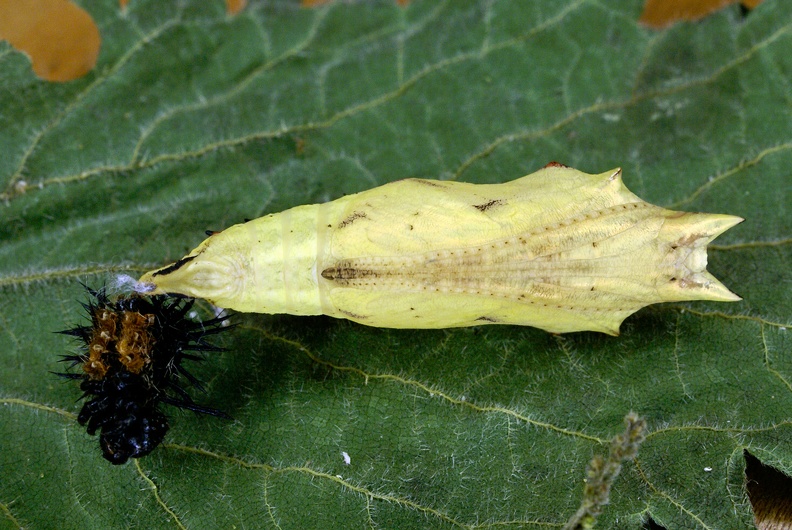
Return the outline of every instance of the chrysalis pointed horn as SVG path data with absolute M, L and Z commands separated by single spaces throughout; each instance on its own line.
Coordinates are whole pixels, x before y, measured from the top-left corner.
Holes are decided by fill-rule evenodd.
M 175 293 L 207 299 L 218 306 L 240 311 L 305 315 L 324 314 L 374 326 L 401 328 L 438 328 L 498 323 L 535 326 L 553 332 L 593 330 L 616 335 L 623 319 L 646 305 L 669 301 L 694 300 L 736 301 L 740 299 L 706 271 L 708 243 L 742 219 L 727 215 L 676 212 L 646 203 L 623 186 L 620 168 L 594 176 L 555 163 L 537 172 L 509 183 L 489 185 L 406 179 L 320 205 L 306 205 L 241 224 L 212 235 L 181 261 L 144 275 L 139 281 L 152 293 Z
M 675 273 L 664 290 L 664 295 L 671 300 L 691 300 L 738 301 L 743 299 L 732 292 L 706 270 L 707 264 L 707 245 L 725 231 L 743 221 L 740 217 L 728 215 L 676 212 L 676 216 L 668 218 L 658 238 L 658 243 L 667 245 L 673 258 L 673 266 Z

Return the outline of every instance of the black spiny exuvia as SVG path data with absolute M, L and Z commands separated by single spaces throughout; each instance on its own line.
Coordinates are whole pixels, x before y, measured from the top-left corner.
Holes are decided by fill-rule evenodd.
M 100 444 L 104 458 L 115 464 L 125 463 L 129 458 L 138 458 L 147 455 L 160 444 L 169 428 L 168 417 L 158 409 L 161 403 L 219 417 L 230 418 L 224 412 L 196 404 L 180 384 L 182 378 L 203 392 L 202 384 L 181 365 L 185 360 L 198 361 L 202 358 L 194 353 L 223 350 L 206 342 L 206 338 L 227 329 L 225 315 L 202 322 L 187 317 L 195 300 L 165 296 L 124 295 L 111 300 L 104 289 L 94 290 L 87 288 L 92 299 L 82 304 L 88 313 L 91 323 L 58 332 L 77 337 L 84 345 L 78 354 L 64 356 L 62 361 L 71 363 L 70 367 L 81 365 L 83 373 L 59 373 L 62 377 L 79 380 L 84 399 L 88 398 L 78 416 L 78 422 L 86 427 L 90 436 L 100 432 Z

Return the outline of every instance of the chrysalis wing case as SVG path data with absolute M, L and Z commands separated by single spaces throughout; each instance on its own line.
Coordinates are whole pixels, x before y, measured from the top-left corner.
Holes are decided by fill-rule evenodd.
M 619 169 L 593 176 L 555 163 L 534 173 L 509 183 L 486 185 L 413 179 L 402 180 L 323 204 L 302 206 L 233 226 L 211 236 L 179 262 L 145 274 L 140 280 L 154 293 L 173 293 L 206 299 L 218 306 L 244 312 L 328 315 L 372 326 L 399 328 L 442 328 L 497 323 L 535 326 L 553 332 L 593 330 L 616 335 L 624 318 L 648 304 L 688 300 L 738 301 L 738 297 L 706 271 L 708 242 L 743 219 L 734 216 L 670 211 L 644 202 L 624 186 Z

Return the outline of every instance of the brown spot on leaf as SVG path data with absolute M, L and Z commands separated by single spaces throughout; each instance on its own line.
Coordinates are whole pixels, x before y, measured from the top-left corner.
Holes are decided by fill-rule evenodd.
M 747 8 L 753 8 L 760 4 L 761 0 L 725 0 L 646 0 L 643 11 L 638 21 L 653 28 L 659 29 L 680 21 L 691 21 L 700 19 L 731 4 L 740 3 Z
M 28 55 L 32 63 L 32 68 L 38 77 L 47 81 L 64 82 L 82 77 L 94 67 L 99 53 L 101 38 L 98 29 L 90 14 L 69 0 L 0 0 L 0 39 L 7 40 L 12 46 Z
M 247 2 L 246 0 L 226 0 L 226 10 L 228 14 L 233 15 L 237 14 L 242 11 L 245 7 Z
M 294 142 L 295 150 L 296 155 L 301 156 L 305 154 L 306 143 L 304 139 L 298 136 L 294 138 Z

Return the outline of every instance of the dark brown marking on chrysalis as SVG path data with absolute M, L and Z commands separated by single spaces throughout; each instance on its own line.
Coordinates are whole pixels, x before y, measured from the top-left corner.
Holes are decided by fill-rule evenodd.
M 357 314 L 352 312 L 341 309 L 339 309 L 339 312 L 346 316 L 347 318 L 359 320 L 364 320 L 369 317 L 363 315 Z
M 485 203 L 477 205 L 472 206 L 481 212 L 485 212 L 493 207 L 498 206 L 505 204 L 505 201 L 498 199 L 494 199 Z
M 692 233 L 678 240 L 676 244 L 671 246 L 672 249 L 676 249 L 680 246 L 692 246 L 694 242 L 701 238 L 706 237 L 706 234 L 698 233 Z
M 497 319 L 492 317 L 485 316 L 481 316 L 477 318 L 474 320 L 479 321 L 491 323 L 496 323 L 501 322 Z
M 420 179 L 407 179 L 419 184 L 424 185 L 429 187 L 446 188 L 447 186 L 440 181 L 435 181 Z
M 176 271 L 187 263 L 193 260 L 198 254 L 191 256 L 187 256 L 177 261 L 171 265 L 157 271 L 152 274 L 152 276 L 166 275 Z
M 365 278 L 368 279 L 378 277 L 380 274 L 376 271 L 369 269 L 363 269 L 345 266 L 342 262 L 335 267 L 328 268 L 322 271 L 321 276 L 328 280 L 343 284 L 345 281 Z
M 359 219 L 364 219 L 368 216 L 363 212 L 358 212 L 356 211 L 339 223 L 337 228 L 342 229 L 350 225 L 354 222 Z
M 568 166 L 559 162 L 555 161 L 551 161 L 543 167 L 546 168 L 568 168 L 571 166 Z

